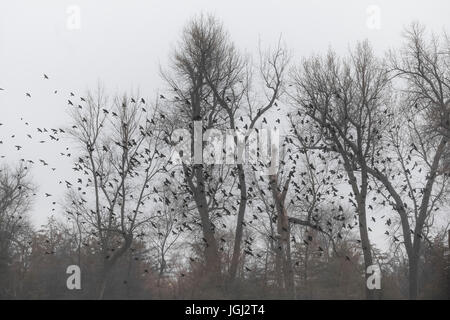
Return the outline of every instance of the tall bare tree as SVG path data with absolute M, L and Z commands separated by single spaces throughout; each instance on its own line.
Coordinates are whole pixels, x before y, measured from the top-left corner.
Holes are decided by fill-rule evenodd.
M 253 129 L 258 120 L 262 119 L 264 114 L 276 104 L 276 100 L 283 92 L 282 80 L 288 57 L 285 50 L 279 45 L 274 52 L 262 55 L 259 71 L 265 85 L 266 92 L 265 101 L 255 100 L 251 87 L 251 67 L 247 59 L 238 52 L 230 40 L 221 23 L 215 18 L 211 16 L 200 16 L 189 23 L 184 31 L 180 50 L 175 53 L 174 61 L 175 77 L 164 76 L 177 95 L 178 114 L 185 114 L 191 123 L 185 123 L 192 130 L 192 121 L 202 121 L 204 130 L 212 128 L 222 130 L 230 129 L 234 131 L 239 128 L 244 130 L 244 144 L 248 138 L 245 131 Z M 219 272 L 218 263 L 217 244 L 214 238 L 211 223 L 207 213 L 215 208 L 207 208 L 206 192 L 204 188 L 205 173 L 201 172 L 206 168 L 205 164 L 197 165 L 185 170 L 189 186 L 196 200 L 202 222 L 203 234 L 208 244 L 206 250 L 210 268 Z M 247 206 L 247 185 L 245 169 L 243 163 L 238 161 L 236 168 L 238 182 L 237 186 L 239 190 L 236 227 L 233 254 L 229 271 L 231 279 L 235 278 L 241 254 L 241 247 L 244 224 L 244 219 Z M 238 136 L 233 141 L 238 145 Z M 193 176 L 197 182 L 195 186 Z M 263 104 L 262 108 L 256 105 Z
M 450 43 L 447 36 L 443 42 L 435 36 L 427 41 L 424 28 L 415 22 L 405 33 L 406 42 L 399 56 L 392 53 L 390 57 L 391 67 L 394 75 L 404 80 L 400 85 L 404 85 L 404 91 L 405 95 L 402 102 L 403 106 L 398 109 L 401 119 L 392 130 L 394 138 L 393 145 L 401 165 L 400 169 L 405 178 L 405 183 L 399 188 L 395 186 L 395 180 L 383 170 L 378 168 L 370 168 L 370 173 L 382 183 L 388 191 L 394 202 L 394 208 L 400 216 L 403 239 L 409 262 L 409 299 L 416 299 L 418 290 L 418 274 L 420 250 L 427 222 L 433 212 L 435 207 L 445 190 L 446 173 L 442 161 L 448 147 L 448 132 L 450 120 L 450 83 L 449 79 L 450 51 Z M 422 171 L 426 182 L 421 186 L 421 181 L 414 181 L 412 173 L 415 167 L 419 176 Z M 414 168 L 406 166 L 411 162 L 411 157 L 416 157 Z M 433 193 L 436 182 L 440 182 L 440 191 Z M 410 198 L 414 206 L 408 208 L 407 203 Z M 408 140 L 407 150 L 402 144 Z M 404 190 L 408 190 L 407 195 L 401 195 Z
M 157 214 L 151 211 L 149 203 L 161 201 L 151 186 L 166 169 L 167 159 L 164 153 L 164 141 L 165 133 L 155 121 L 157 114 L 156 108 L 146 104 L 144 99 L 137 97 L 116 97 L 112 102 L 108 101 L 103 90 L 99 89 L 96 94 L 89 93 L 80 106 L 71 108 L 73 123 L 68 131 L 81 149 L 73 170 L 78 174 L 77 183 L 66 182 L 68 188 L 77 187 L 73 194 L 70 213 L 79 216 L 85 226 L 85 231 L 96 238 L 101 248 L 103 270 L 99 288 L 98 298 L 103 298 L 110 273 L 117 261 L 127 252 L 136 237 L 143 237 L 146 225 L 153 219 L 157 219 Z
M 366 205 L 367 195 L 369 191 L 369 177 L 368 164 L 375 147 L 380 142 L 380 133 L 386 125 L 386 121 L 382 116 L 386 104 L 389 100 L 390 84 L 387 71 L 379 60 L 375 57 L 371 48 L 367 42 L 359 43 L 347 59 L 340 60 L 332 51 L 325 58 L 313 57 L 305 61 L 302 66 L 293 72 L 293 78 L 294 92 L 292 96 L 295 102 L 300 108 L 300 117 L 312 120 L 316 125 L 315 129 L 316 133 L 315 141 L 320 140 L 324 142 L 323 149 L 326 153 L 330 152 L 339 154 L 341 162 L 348 177 L 348 183 L 351 187 L 358 214 L 361 240 L 366 268 L 373 264 L 370 241 L 368 233 Z M 369 299 L 373 298 L 373 292 L 367 288 L 366 294 Z
M 221 55 L 216 58 L 216 66 L 209 70 L 205 69 L 205 76 L 207 84 L 222 109 L 226 111 L 229 130 L 244 129 L 244 145 L 248 142 L 250 136 L 248 133 L 255 129 L 255 125 L 262 120 L 267 124 L 264 115 L 277 105 L 277 101 L 284 92 L 284 82 L 285 70 L 289 60 L 289 56 L 285 48 L 279 43 L 273 51 L 260 52 L 258 74 L 263 83 L 264 100 L 259 99 L 259 95 L 254 92 L 256 79 L 252 78 L 253 73 L 236 51 L 224 33 L 224 41 L 218 45 L 217 50 Z M 229 272 L 231 279 L 235 278 L 240 256 L 245 214 L 248 201 L 246 172 L 244 164 L 238 162 L 236 166 L 239 179 L 239 188 L 240 196 L 235 235 L 233 254 Z M 236 135 L 234 141 L 235 145 L 240 144 Z

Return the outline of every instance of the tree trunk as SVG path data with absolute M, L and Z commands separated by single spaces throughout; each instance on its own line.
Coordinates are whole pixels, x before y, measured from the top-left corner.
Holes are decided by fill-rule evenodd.
M 277 252 L 279 251 L 281 256 L 284 285 L 286 293 L 289 298 L 294 298 L 295 294 L 295 290 L 294 275 L 292 265 L 290 249 L 290 230 L 288 216 L 284 204 L 285 194 L 288 183 L 286 185 L 283 193 L 278 191 L 278 177 L 274 175 L 269 176 L 270 185 L 278 213 L 277 224 L 278 237 L 279 237 Z
M 239 258 L 241 254 L 241 245 L 243 233 L 243 225 L 246 208 L 247 199 L 246 194 L 246 185 L 244 169 L 242 164 L 238 164 L 237 166 L 239 173 L 239 181 L 241 193 L 239 208 L 237 220 L 234 245 L 232 258 L 229 273 L 231 281 L 235 279 L 239 262 Z
M 366 272 L 368 267 L 372 265 L 373 263 L 371 248 L 366 222 L 367 221 L 366 216 L 365 204 L 357 211 L 360 211 L 358 215 L 359 219 L 360 234 L 364 260 L 365 272 L 365 276 L 366 284 L 365 282 L 366 299 L 370 300 L 374 300 L 374 290 L 369 289 L 367 285 L 367 281 L 370 275 Z
M 283 259 L 284 257 L 283 269 L 284 279 L 287 296 L 291 299 L 295 299 L 295 289 L 294 274 L 292 264 L 290 245 L 290 231 L 289 224 L 285 222 L 286 227 L 285 227 L 288 231 L 285 232 L 285 237 L 282 241 L 284 242 L 284 250 Z M 288 221 L 287 220 L 284 216 L 284 220 Z
M 214 235 L 214 228 L 210 220 L 205 193 L 202 189 L 195 188 L 194 194 L 200 217 L 201 221 L 203 236 L 206 241 L 205 246 L 205 250 L 206 272 L 207 276 L 212 283 L 218 285 L 219 283 L 221 271 L 220 264 L 220 258 L 219 256 L 217 242 Z
M 410 257 L 409 262 L 409 299 L 411 300 L 415 300 L 417 299 L 418 289 L 418 260 L 416 257 L 412 257 L 412 260 Z
M 105 293 L 107 284 L 108 282 L 109 274 L 111 270 L 111 266 L 105 264 L 103 268 L 100 280 L 98 292 L 98 300 L 103 300 L 104 298 Z
M 366 164 L 363 156 L 359 153 L 358 157 L 361 168 L 361 183 L 360 187 L 354 173 L 354 168 L 343 149 L 339 147 L 342 156 L 344 160 L 344 166 L 356 200 L 357 204 L 358 221 L 362 248 L 364 260 L 365 288 L 366 300 L 373 300 L 375 296 L 374 293 L 374 289 L 369 289 L 367 285 L 367 281 L 370 276 L 367 272 L 367 268 L 373 264 L 370 240 L 368 234 L 366 202 L 368 183 L 368 173 Z
M 113 268 L 116 264 L 119 259 L 125 254 L 130 247 L 133 241 L 133 237 L 131 233 L 127 235 L 124 235 L 124 243 L 119 249 L 115 251 L 115 254 L 110 257 L 109 260 L 105 260 L 103 263 L 103 268 L 100 281 L 98 299 L 101 300 L 104 298 L 106 287 L 109 279 L 108 279 Z M 108 252 L 105 249 L 104 252 Z

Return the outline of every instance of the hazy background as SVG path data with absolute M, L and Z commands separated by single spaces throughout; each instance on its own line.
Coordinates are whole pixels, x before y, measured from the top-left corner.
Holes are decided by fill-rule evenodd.
M 152 101 L 163 88 L 159 72 L 160 66 L 166 67 L 168 53 L 175 47 L 183 26 L 191 16 L 202 12 L 214 14 L 224 22 L 238 48 L 249 53 L 256 53 L 260 40 L 263 47 L 274 45 L 281 35 L 291 51 L 295 62 L 312 53 L 323 53 L 331 46 L 339 53 L 345 53 L 356 41 L 368 38 L 378 53 L 399 45 L 403 28 L 415 19 L 437 32 L 449 27 L 450 0 L 418 1 L 293 1 L 244 1 L 240 0 L 214 1 L 113 1 L 109 0 L 69 1 L 25 1 L 15 0 L 0 2 L 0 88 L 5 88 L 0 93 L 0 136 L 0 156 L 5 156 L 0 161 L 12 164 L 22 158 L 35 160 L 32 177 L 39 188 L 31 220 L 39 227 L 52 213 L 58 215 L 58 205 L 63 199 L 65 185 L 57 183 L 70 176 L 72 160 L 60 155 L 70 145 L 68 141 L 39 144 L 36 127 L 56 128 L 67 125 L 67 101 L 70 92 L 83 96 L 88 88 L 94 89 L 100 80 L 111 94 L 138 89 L 146 99 Z M 72 7 L 80 11 L 80 28 L 70 29 L 67 24 L 73 13 Z M 383 246 L 382 228 L 371 234 L 376 244 Z M 370 23 L 374 13 L 371 8 L 379 9 L 379 29 Z M 37 159 L 45 159 L 50 165 L 44 168 Z M 22 145 L 23 149 L 18 153 L 13 145 Z M 44 192 L 52 193 L 53 197 L 45 199 Z M 50 80 L 43 80 L 43 73 L 49 76 Z M 26 91 L 32 95 L 31 99 L 25 96 Z M 27 133 L 34 138 L 29 139 Z

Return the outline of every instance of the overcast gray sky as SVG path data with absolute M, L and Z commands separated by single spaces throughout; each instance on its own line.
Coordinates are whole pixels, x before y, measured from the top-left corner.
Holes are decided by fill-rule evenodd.
M 7 0 L 0 2 L 0 88 L 5 88 L 0 93 L 0 125 L 0 154 L 6 157 L 1 160 L 11 163 L 21 158 L 37 160 L 46 159 L 57 171 L 36 164 L 33 170 L 33 178 L 39 189 L 31 220 L 37 225 L 42 224 L 51 213 L 51 201 L 61 202 L 64 189 L 57 183 L 70 172 L 71 160 L 60 156 L 58 152 L 63 152 L 67 142 L 56 144 L 39 144 L 27 138 L 26 133 L 36 136 L 36 127 L 59 127 L 67 123 L 67 103 L 68 93 L 84 94 L 88 88 L 94 88 L 100 80 L 111 93 L 140 89 L 141 94 L 151 100 L 163 86 L 159 73 L 159 66 L 166 66 L 168 53 L 174 48 L 183 26 L 190 17 L 201 12 L 213 13 L 223 21 L 238 48 L 254 54 L 261 39 L 262 46 L 274 45 L 281 34 L 292 53 L 294 62 L 312 53 L 324 53 L 330 46 L 342 54 L 358 40 L 369 39 L 378 53 L 399 45 L 403 28 L 416 19 L 437 33 L 449 28 L 450 0 L 411 1 L 370 1 L 356 0 L 350 1 L 274 0 L 180 1 L 163 0 L 133 1 L 89 0 L 83 1 L 37 0 Z M 19 153 L 14 150 L 15 143 L 25 146 Z M 44 191 L 55 196 L 50 200 L 43 196 Z M 43 72 L 49 76 L 49 80 L 43 81 Z M 26 91 L 32 94 L 32 99 L 25 97 Z M 77 26 L 77 11 L 80 19 Z

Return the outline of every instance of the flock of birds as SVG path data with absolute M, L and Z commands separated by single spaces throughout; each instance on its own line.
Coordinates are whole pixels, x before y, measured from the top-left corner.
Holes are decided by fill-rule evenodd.
M 310 233 L 306 232 L 305 238 L 300 242 L 293 234 L 291 240 L 295 245 L 316 246 L 315 251 L 321 253 L 326 250 L 313 239 L 317 232 L 323 233 L 336 240 L 342 240 L 358 223 L 358 216 L 354 214 L 353 221 L 345 214 L 353 209 L 344 208 L 343 202 L 346 198 L 351 207 L 356 208 L 353 192 L 343 195 L 338 185 L 346 183 L 346 176 L 341 171 L 329 169 L 330 163 L 342 165 L 338 156 L 331 157 L 322 151 L 309 151 L 309 156 L 315 159 L 304 165 L 303 158 L 294 145 L 293 136 L 286 135 L 283 141 L 283 147 L 286 151 L 286 157 L 280 161 L 280 174 L 288 177 L 289 198 L 284 205 L 298 212 L 300 204 L 312 208 L 311 221 L 314 230 Z M 191 214 L 193 195 L 186 182 L 184 175 L 192 172 L 184 172 L 175 166 L 162 151 L 155 148 L 153 152 L 148 149 L 138 153 L 130 159 L 130 176 L 137 179 L 146 166 L 152 153 L 162 162 L 161 171 L 164 176 L 161 186 L 153 187 L 147 198 L 140 200 L 145 208 L 146 200 L 159 207 L 156 211 L 157 216 L 162 216 L 165 210 L 180 211 L 179 217 L 175 217 L 173 228 L 163 231 L 157 222 L 151 221 L 151 225 L 158 237 L 179 237 L 184 231 L 193 232 L 195 227 L 201 227 L 201 222 L 196 214 Z M 218 178 L 214 173 L 205 170 L 204 174 L 207 185 L 203 186 L 202 190 L 210 200 L 211 212 L 211 225 L 215 230 L 226 229 L 230 221 L 226 216 L 235 216 L 240 203 L 240 185 L 231 181 L 237 181 L 238 171 L 232 167 L 225 175 Z M 242 223 L 246 227 L 256 230 L 267 229 L 267 216 L 273 224 L 278 220 L 274 202 L 266 202 L 271 196 L 271 187 L 268 178 L 257 174 L 269 164 L 260 162 L 247 168 L 254 176 L 247 188 L 248 208 L 253 208 Z M 86 157 L 76 157 L 68 146 L 59 155 L 64 158 L 74 159 L 73 171 L 78 175 L 74 180 L 62 179 L 58 182 L 67 188 L 76 190 L 80 195 L 78 203 L 72 202 L 75 208 L 87 206 L 89 201 L 85 199 L 94 184 Z M 369 185 L 370 201 L 368 205 L 371 223 L 375 225 L 379 218 L 388 229 L 392 224 L 392 219 L 384 215 L 377 217 L 376 207 L 383 208 L 394 205 L 392 201 L 380 188 Z M 57 142 L 67 133 L 65 129 L 37 127 L 34 133 L 26 133 L 27 139 L 42 144 L 50 142 Z M 263 258 L 263 253 L 254 248 L 261 244 L 254 236 L 248 236 L 244 241 L 244 254 L 256 259 Z M 28 159 L 18 156 L 26 169 L 34 165 L 39 165 L 52 171 L 57 170 L 54 159 Z M 70 91 L 67 100 L 68 106 L 82 110 L 86 99 Z M 422 171 L 409 155 L 405 162 L 409 169 L 405 172 L 412 176 L 414 168 Z M 51 211 L 55 212 L 57 203 L 52 192 L 44 191 L 41 196 L 50 199 Z M 387 164 L 395 160 L 382 156 L 383 150 L 379 149 L 377 153 L 380 164 Z M 116 190 L 120 181 L 115 178 L 104 185 L 111 190 Z M 131 98 L 131 103 L 141 103 L 143 113 L 147 112 L 145 98 L 135 99 Z M 120 141 L 115 143 L 121 148 L 138 148 L 137 142 L 132 140 L 128 145 L 122 145 Z M 223 235 L 218 238 L 220 250 L 224 251 L 227 240 Z M 105 117 L 119 117 L 114 111 L 103 109 Z M 24 151 L 24 145 L 13 143 L 13 151 L 20 152 Z M 394 242 L 400 242 L 400 238 L 386 230 L 385 235 L 391 237 Z M 32 128 L 31 123 L 22 118 L 20 119 L 26 128 Z M 141 127 L 140 134 L 149 136 L 153 134 Z M 81 214 L 68 210 L 69 215 L 75 219 Z M 104 146 L 98 152 L 111 152 L 111 147 Z M 315 139 L 314 135 L 302 137 L 307 142 Z M 276 243 L 277 236 L 271 233 L 268 238 Z M 130 194 L 129 201 L 138 201 L 136 195 Z M 25 97 L 32 99 L 32 92 L 24 92 Z M 152 118 L 147 120 L 147 124 L 156 125 Z M 410 154 L 417 149 L 416 145 L 411 145 Z M 160 94 L 159 99 L 167 101 L 166 95 Z M 137 237 L 144 240 L 145 233 L 141 232 Z M 267 118 L 261 117 L 262 123 L 268 125 Z M 130 223 L 134 220 L 131 213 L 127 217 Z M 329 216 L 323 216 L 323 210 L 329 210 Z M 55 250 L 48 250 L 45 254 L 54 254 Z M 207 240 L 202 238 L 203 245 L 208 246 Z M 44 73 L 43 80 L 48 81 L 49 77 Z M 173 101 L 180 101 L 180 97 L 174 96 Z M 164 120 L 166 116 L 160 111 L 160 117 Z M 98 236 L 95 230 L 89 232 L 94 236 Z M 245 266 L 247 272 L 253 271 L 249 266 Z M 16 134 L 12 134 L 9 138 L 14 141 Z M 240 115 L 239 122 L 244 123 L 244 118 Z M 196 262 L 195 257 L 190 257 L 190 262 Z M 278 117 L 275 121 L 278 126 L 281 122 Z M 175 185 L 173 180 L 179 180 L 179 184 Z M 351 261 L 350 257 L 346 255 L 344 259 Z M 367 226 L 369 232 L 373 231 L 372 227 Z M 242 128 L 248 128 L 248 124 L 243 124 Z M 183 103 L 190 104 L 187 98 Z M 4 144 L 4 140 L 0 140 L 0 145 Z M 280 193 L 283 187 L 277 187 Z M 298 260 L 294 266 L 300 266 Z M 85 241 L 84 246 L 91 245 Z M 127 196 L 119 194 L 123 199 Z M 88 224 L 86 219 L 82 224 Z M 112 246 L 111 251 L 117 250 Z M 52 92 L 57 95 L 58 90 Z M 2 159 L 6 156 L 0 155 Z

